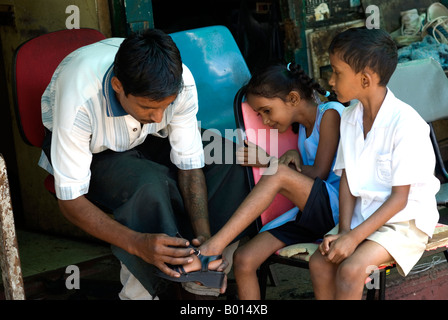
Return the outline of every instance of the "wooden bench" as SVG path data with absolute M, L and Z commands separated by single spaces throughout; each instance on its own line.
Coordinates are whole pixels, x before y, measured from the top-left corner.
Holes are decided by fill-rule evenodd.
M 289 259 L 295 259 L 303 261 L 305 268 L 311 256 L 316 250 L 317 250 L 319 243 L 303 243 L 293 245 L 280 249 L 277 253 L 278 257 L 278 261 L 282 261 L 284 263 Z M 443 252 L 448 263 L 448 225 L 438 224 L 434 231 L 433 237 L 429 240 L 425 251 L 422 256 L 423 258 Z M 374 300 L 377 293 L 378 295 L 378 300 L 385 300 L 386 280 L 386 271 L 396 267 L 395 261 L 391 261 L 378 266 L 379 274 L 379 285 L 372 283 L 375 281 L 375 277 L 367 277 L 366 284 L 372 284 L 368 286 L 366 300 Z M 336 228 L 335 227 L 330 233 L 336 233 Z

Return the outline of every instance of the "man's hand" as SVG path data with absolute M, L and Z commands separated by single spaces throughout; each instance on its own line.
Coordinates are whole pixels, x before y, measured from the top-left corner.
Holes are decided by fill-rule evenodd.
M 193 248 L 188 248 L 189 242 L 184 239 L 176 237 L 171 237 L 164 234 L 150 234 L 140 233 L 137 241 L 136 254 L 146 262 L 154 265 L 167 275 L 174 277 L 178 277 L 181 275 L 167 266 L 167 264 L 176 265 L 184 265 L 193 262 L 193 257 L 191 256 L 194 252 Z
M 165 234 L 154 234 L 142 233 L 132 230 L 110 217 L 83 196 L 73 200 L 58 200 L 62 212 L 68 220 L 93 236 L 104 241 L 121 248 L 131 254 L 137 255 L 145 261 L 154 265 L 168 275 L 178 277 L 178 273 L 168 267 L 167 264 L 178 265 L 184 265 L 193 262 L 193 249 L 188 247 L 190 241 L 176 237 L 171 237 Z

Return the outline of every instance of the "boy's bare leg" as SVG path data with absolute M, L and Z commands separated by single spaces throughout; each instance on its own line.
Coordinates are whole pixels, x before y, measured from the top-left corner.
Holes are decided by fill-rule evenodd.
M 336 291 L 336 276 L 337 270 L 339 265 L 333 263 L 329 261 L 326 257 L 321 254 L 319 250 L 315 250 L 317 251 L 311 256 L 309 264 L 310 275 L 312 282 L 314 292 L 316 300 L 334 300 Z
M 354 253 L 340 264 L 336 277 L 336 292 L 335 299 L 354 300 L 361 300 L 365 282 L 365 281 L 371 270 L 370 266 L 378 266 L 393 259 L 387 250 L 379 244 L 373 241 L 367 240 L 358 246 Z
M 314 291 L 316 299 L 328 300 L 332 299 L 345 300 L 361 300 L 365 281 L 371 270 L 370 266 L 378 266 L 393 259 L 386 249 L 377 243 L 372 241 L 367 240 L 360 245 L 351 256 L 338 265 L 331 262 L 317 250 L 310 260 L 310 272 Z

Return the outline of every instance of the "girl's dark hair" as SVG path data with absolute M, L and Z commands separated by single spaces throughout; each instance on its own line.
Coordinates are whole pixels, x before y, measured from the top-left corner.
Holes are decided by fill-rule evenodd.
M 171 37 L 162 31 L 155 29 L 150 29 L 140 33 L 135 33 L 131 35 L 123 41 L 115 57 L 114 66 L 114 71 L 115 75 L 121 82 L 126 95 L 131 94 L 135 96 L 148 98 L 152 100 L 159 101 L 169 96 L 176 95 L 181 91 L 183 85 L 182 74 L 183 70 L 181 57 L 178 49 Z
M 398 61 L 397 46 L 391 37 L 386 31 L 379 29 L 368 29 L 365 27 L 351 28 L 337 35 L 332 41 L 329 48 L 329 53 L 337 55 L 340 59 L 346 63 L 357 73 L 361 72 L 367 67 L 377 73 L 380 79 L 379 85 L 386 86 L 396 68 Z
M 312 100 L 314 96 L 314 90 L 322 95 L 326 96 L 328 91 L 313 79 L 307 75 L 300 65 L 291 64 L 287 65 L 272 65 L 254 74 L 245 88 L 245 94 L 251 94 L 261 96 L 267 98 L 279 98 L 286 102 L 288 94 L 292 91 L 297 91 L 302 99 Z M 336 100 L 334 93 L 330 93 L 329 100 Z
M 296 65 L 291 63 L 287 65 L 282 64 L 272 65 L 255 73 L 245 87 L 244 92 L 246 96 L 249 94 L 260 96 L 267 98 L 279 98 L 286 102 L 288 94 L 292 91 L 297 91 L 302 99 L 311 100 L 314 98 L 314 90 L 322 95 L 327 96 L 330 101 L 337 101 L 337 96 L 333 93 L 329 92 L 313 79 L 307 75 L 300 65 Z M 298 124 L 294 123 L 292 126 L 292 130 L 296 133 L 298 132 Z

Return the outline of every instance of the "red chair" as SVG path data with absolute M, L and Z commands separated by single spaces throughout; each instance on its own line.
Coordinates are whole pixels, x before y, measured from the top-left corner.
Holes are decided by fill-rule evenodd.
M 269 138 L 271 134 L 264 134 L 265 130 L 269 132 L 270 128 L 262 123 L 261 117 L 256 114 L 246 102 L 243 102 L 244 94 L 244 87 L 237 92 L 234 102 L 234 109 L 236 124 L 240 134 L 239 139 L 241 142 L 245 139 L 262 147 L 271 155 L 271 146 L 278 148 L 278 156 L 280 156 L 289 150 L 294 149 L 298 150 L 298 135 L 291 130 L 288 130 L 284 133 L 278 134 L 278 139 L 277 143 L 271 143 Z M 277 254 L 272 254 L 261 266 L 259 272 L 259 276 L 261 299 L 265 298 L 266 291 L 267 277 L 271 275 L 271 282 L 276 282 L 275 278 L 270 268 L 271 264 L 278 263 L 308 269 L 309 265 L 307 261 L 284 257 Z M 278 194 L 274 199 L 270 206 L 263 212 L 257 221 L 257 226 L 259 231 L 266 224 L 294 207 L 293 203 L 282 195 Z M 263 169 L 252 167 L 246 167 L 246 172 L 248 176 L 251 190 L 261 177 Z
M 25 143 L 32 146 L 41 148 L 45 135 L 45 130 L 42 122 L 41 111 L 41 97 L 50 81 L 53 74 L 56 68 L 63 59 L 70 53 L 83 46 L 105 39 L 105 36 L 99 31 L 92 29 L 72 29 L 58 31 L 42 35 L 27 41 L 17 48 L 14 56 L 13 69 L 13 85 L 16 115 L 20 133 Z M 46 189 L 55 194 L 53 176 L 49 175 L 44 182 Z
M 237 127 L 244 136 L 240 136 L 240 140 L 246 139 L 251 142 L 260 146 L 269 154 L 277 152 L 271 149 L 271 147 L 278 148 L 278 157 L 289 150 L 294 149 L 298 150 L 298 135 L 291 130 L 277 135 L 279 141 L 271 142 L 271 137 L 275 139 L 276 135 L 270 135 L 271 128 L 263 124 L 261 118 L 251 108 L 246 102 L 242 102 L 244 94 L 241 88 L 237 94 L 235 99 L 234 108 L 237 125 Z M 257 222 L 259 229 L 266 224 L 279 216 L 283 213 L 294 207 L 293 203 L 282 195 L 278 194 L 274 199 L 273 203 L 264 211 Z M 248 167 L 247 173 L 249 177 L 250 188 L 252 189 L 262 176 L 264 168 Z

